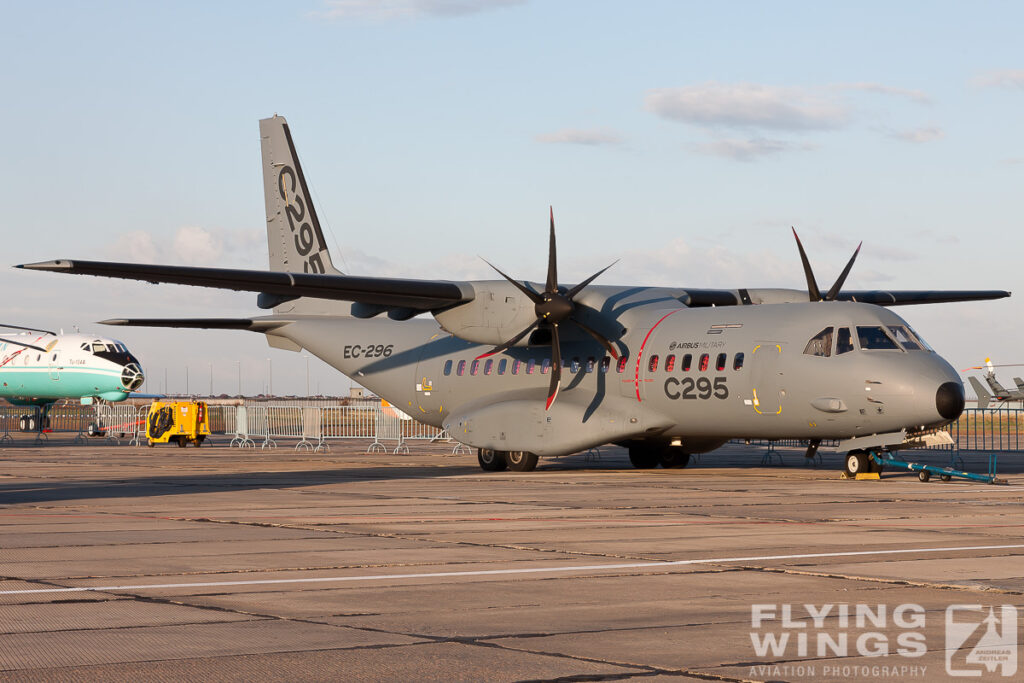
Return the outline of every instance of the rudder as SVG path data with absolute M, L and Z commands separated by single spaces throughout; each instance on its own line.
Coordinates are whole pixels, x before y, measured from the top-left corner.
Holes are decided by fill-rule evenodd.
M 990 401 L 991 395 L 976 377 L 971 376 L 968 379 L 977 396 L 978 408 L 983 410 L 987 408 Z

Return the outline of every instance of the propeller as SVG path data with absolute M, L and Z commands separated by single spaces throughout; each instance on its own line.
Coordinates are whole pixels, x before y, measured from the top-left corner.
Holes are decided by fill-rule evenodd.
M 966 372 L 972 370 L 982 370 L 986 369 L 991 370 L 996 367 L 1020 367 L 1024 366 L 1024 364 L 995 364 L 991 363 L 990 359 L 986 358 L 985 361 L 986 365 L 982 366 L 973 366 L 965 369 L 960 372 Z
M 843 270 L 823 299 L 815 279 L 810 263 L 800 240 L 794 228 L 791 228 L 797 244 L 807 282 L 810 301 L 814 302 L 823 300 L 832 301 L 836 299 L 861 249 L 862 241 L 858 246 Z
M 612 263 L 568 290 L 558 287 L 556 243 L 553 209 L 549 207 L 550 219 L 549 256 L 544 292 L 537 293 L 512 278 L 484 259 L 495 271 L 515 286 L 534 303 L 536 318 L 529 326 L 502 344 L 478 356 L 477 360 L 500 353 L 514 346 L 535 329 L 542 328 L 551 331 L 551 377 L 545 410 L 549 410 L 559 393 L 562 368 L 559 327 L 564 323 L 572 323 L 597 341 L 614 359 L 618 359 L 617 351 L 608 339 L 573 316 L 576 309 L 574 298 L 590 283 L 618 261 Z

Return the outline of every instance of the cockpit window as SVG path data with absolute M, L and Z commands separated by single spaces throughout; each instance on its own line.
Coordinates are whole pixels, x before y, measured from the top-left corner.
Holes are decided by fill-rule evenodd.
M 900 350 L 899 345 L 888 335 L 882 326 L 858 326 L 857 331 L 858 339 L 861 349 L 866 350 Z
M 921 351 L 925 350 L 925 346 L 908 327 L 896 325 L 898 326 L 889 326 L 889 330 L 895 338 L 898 343 L 907 351 Z
M 836 346 L 836 355 L 843 354 L 854 350 L 851 331 L 846 327 L 838 328 Z
M 833 327 L 827 327 L 812 338 L 807 344 L 803 352 L 806 355 L 825 357 L 829 357 L 831 353 L 833 333 Z
M 92 343 L 92 352 L 95 353 L 103 352 L 107 349 L 103 344 L 97 341 Z

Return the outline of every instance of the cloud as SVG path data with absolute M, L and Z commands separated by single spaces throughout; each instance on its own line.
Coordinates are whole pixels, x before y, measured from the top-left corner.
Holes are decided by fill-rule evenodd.
M 734 84 L 712 83 L 691 86 L 655 89 L 647 92 L 644 100 L 645 108 L 661 117 L 704 127 L 719 127 L 803 131 L 839 128 L 848 121 L 848 107 L 836 97 L 825 92 L 795 87 L 768 86 L 748 83 Z
M 813 149 L 815 145 L 805 144 L 798 144 L 786 141 L 761 138 L 753 138 L 749 139 L 720 139 L 705 143 L 693 145 L 694 150 L 704 154 L 723 157 L 739 161 L 749 162 L 758 158 L 775 155 L 783 152 L 795 150 L 808 150 Z
M 1024 69 L 1002 69 L 1000 70 L 991 70 L 980 74 L 972 79 L 972 84 L 979 87 L 1004 87 L 1024 89 Z
M 838 84 L 835 88 L 846 90 L 855 90 L 865 92 L 903 97 L 919 103 L 926 104 L 931 102 L 930 98 L 924 91 L 900 88 L 869 82 L 858 82 L 856 83 L 850 83 Z
M 314 16 L 327 19 L 360 19 L 379 20 L 410 19 L 425 17 L 456 17 L 469 15 L 501 8 L 525 4 L 527 0 L 324 0 L 325 10 L 313 13 Z
M 239 230 L 211 229 L 198 226 L 184 226 L 177 229 L 172 236 L 155 236 L 145 231 L 135 231 L 119 234 L 106 250 L 112 259 L 140 263 L 171 263 L 189 265 L 210 265 L 264 267 L 266 258 L 265 235 L 257 230 Z
M 944 138 L 944 132 L 941 128 L 934 126 L 927 126 L 914 129 L 904 130 L 885 130 L 886 134 L 891 138 L 907 142 L 916 143 L 926 143 Z
M 558 144 L 571 144 L 591 146 L 610 145 L 620 144 L 622 140 L 618 134 L 612 131 L 604 129 L 564 129 L 554 132 L 535 136 L 536 142 Z

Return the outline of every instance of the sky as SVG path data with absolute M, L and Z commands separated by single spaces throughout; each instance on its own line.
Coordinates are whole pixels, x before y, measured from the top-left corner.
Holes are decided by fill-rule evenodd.
M 845 286 L 850 289 L 1004 289 L 1023 293 L 1024 59 L 1019 37 L 1024 5 L 1012 2 L 691 2 L 672 0 L 309 0 L 291 2 L 4 2 L 0 36 L 5 66 L 0 72 L 0 123 L 5 131 L 0 181 L 7 265 L 63 258 L 266 268 L 267 256 L 257 120 L 277 113 L 287 117 L 338 268 L 351 274 L 450 279 L 493 277 L 481 256 L 521 279 L 544 279 L 548 206 L 555 207 L 561 279 L 575 282 L 620 257 L 600 283 L 736 288 L 805 286 L 790 226 L 799 231 L 823 288 L 831 283 L 861 240 L 864 248 Z M 256 314 L 255 295 L 1 268 L 6 323 L 92 331 L 124 340 L 148 371 L 147 392 L 193 392 L 258 392 L 297 393 L 314 393 L 346 393 L 350 381 L 315 358 L 268 347 L 261 334 L 103 327 L 95 321 L 115 317 L 239 317 Z M 897 309 L 957 370 L 983 362 L 1024 363 L 1020 303 L 1012 299 Z

